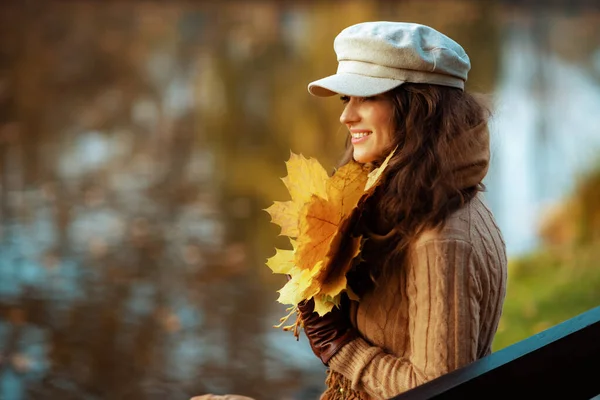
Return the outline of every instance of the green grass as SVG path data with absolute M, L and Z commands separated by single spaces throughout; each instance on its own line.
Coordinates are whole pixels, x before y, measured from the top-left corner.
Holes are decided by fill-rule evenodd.
M 493 350 L 496 351 L 515 343 L 600 305 L 600 251 L 592 246 L 570 251 L 568 255 L 559 255 L 541 251 L 509 262 L 509 278 L 505 303 L 499 328 L 493 344 Z

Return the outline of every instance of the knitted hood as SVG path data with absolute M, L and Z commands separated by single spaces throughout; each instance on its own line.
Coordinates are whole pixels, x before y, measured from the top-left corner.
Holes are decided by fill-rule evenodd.
M 457 183 L 460 188 L 465 188 L 475 186 L 481 182 L 488 172 L 490 156 L 489 135 L 489 130 L 486 122 L 462 133 L 454 139 L 454 144 L 450 159 L 453 160 L 452 177 Z

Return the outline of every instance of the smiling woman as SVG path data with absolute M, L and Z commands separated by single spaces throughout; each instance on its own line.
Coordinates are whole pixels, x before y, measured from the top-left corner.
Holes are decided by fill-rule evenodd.
M 343 175 L 343 166 L 357 162 L 359 170 L 383 170 L 371 196 L 359 203 L 344 238 L 361 241 L 362 249 L 351 261 L 346 277 L 349 288 L 328 312 L 322 314 L 317 307 L 322 300 L 315 294 L 305 298 L 298 305 L 301 322 L 313 353 L 329 368 L 322 400 L 390 398 L 490 354 L 504 301 L 506 284 L 506 254 L 503 238 L 481 195 L 490 157 L 487 123 L 489 113 L 483 103 L 463 90 L 470 64 L 469 58 L 458 43 L 429 27 L 413 23 L 370 22 L 347 27 L 335 38 L 334 46 L 339 60 L 338 73 L 309 84 L 309 93 L 322 97 L 339 94 L 345 105 L 339 121 L 349 130 L 346 152 L 333 178 Z M 305 253 L 295 252 L 294 267 L 301 264 Z M 324 258 L 345 254 L 342 245 L 334 253 Z
M 413 23 L 371 22 L 352 26 L 340 32 L 334 43 L 339 63 L 337 73 L 309 84 L 311 94 L 322 97 L 340 94 L 345 106 L 339 121 L 348 128 L 347 150 L 340 165 L 354 161 L 376 167 L 395 149 L 384 173 L 383 182 L 366 202 L 353 234 L 367 238 L 360 255 L 347 275 L 348 285 L 361 300 L 343 299 L 340 306 L 322 317 L 314 312 L 312 299 L 299 306 L 304 328 L 314 354 L 328 367 L 327 390 L 320 399 L 379 399 L 392 397 L 489 354 L 501 313 L 506 288 L 506 253 L 502 236 L 480 193 L 484 188 L 481 182 L 488 170 L 489 157 L 488 110 L 479 99 L 463 90 L 471 62 L 462 47 L 451 39 L 429 27 Z
M 344 110 L 340 117 L 340 122 L 348 127 L 351 137 L 351 142 L 353 146 L 353 156 L 356 161 L 363 163 L 369 163 L 381 158 L 381 155 L 389 153 L 392 149 L 393 122 L 394 110 L 393 103 L 389 97 L 380 95 L 369 97 L 341 96 L 341 99 L 345 106 Z

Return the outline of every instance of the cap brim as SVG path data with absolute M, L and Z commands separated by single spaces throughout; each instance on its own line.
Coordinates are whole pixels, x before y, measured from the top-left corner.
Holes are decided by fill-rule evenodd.
M 320 97 L 327 97 L 339 94 L 351 96 L 364 97 L 372 96 L 386 92 L 405 83 L 405 81 L 385 78 L 380 78 L 348 73 L 342 73 L 329 76 L 313 82 L 308 85 L 308 90 L 312 95 Z

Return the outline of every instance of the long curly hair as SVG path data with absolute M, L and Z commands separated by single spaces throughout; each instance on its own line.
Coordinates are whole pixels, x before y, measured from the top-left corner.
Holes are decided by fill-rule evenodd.
M 487 158 L 484 165 L 464 165 L 461 160 L 469 161 L 469 152 L 473 150 L 469 132 L 484 128 L 487 139 L 487 124 L 491 114 L 487 101 L 480 95 L 474 95 L 456 88 L 429 84 L 407 83 L 385 93 L 394 104 L 393 126 L 394 132 L 391 145 L 381 157 L 397 148 L 386 169 L 385 179 L 368 202 L 362 220 L 363 235 L 368 238 L 363 252 L 367 258 L 369 249 L 376 249 L 375 253 L 385 256 L 379 270 L 369 269 L 372 281 L 376 281 L 381 272 L 386 272 L 403 263 L 410 245 L 417 236 L 426 229 L 441 227 L 448 216 L 485 188 L 481 181 L 471 182 L 465 181 L 462 170 L 473 167 L 487 170 Z M 340 166 L 352 161 L 353 148 L 349 137 Z M 373 168 L 382 163 L 382 159 L 371 163 Z

